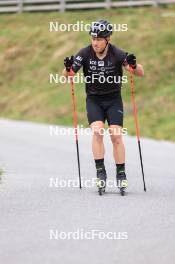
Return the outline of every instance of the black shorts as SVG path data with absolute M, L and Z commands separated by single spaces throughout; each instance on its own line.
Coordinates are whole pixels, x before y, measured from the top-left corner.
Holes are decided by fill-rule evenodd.
M 105 123 L 106 119 L 108 123 L 108 125 L 116 125 L 123 126 L 123 104 L 121 94 L 120 92 L 116 92 L 118 93 L 114 93 L 106 95 L 88 95 L 86 99 L 86 104 L 87 116 L 89 124 L 89 125 L 93 122 L 98 121 L 102 121 Z

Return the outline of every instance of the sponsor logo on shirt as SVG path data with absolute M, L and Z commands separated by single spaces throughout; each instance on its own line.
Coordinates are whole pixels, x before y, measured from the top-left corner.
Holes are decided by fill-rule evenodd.
M 90 65 L 97 65 L 97 61 L 94 61 L 90 59 Z
M 90 66 L 91 71 L 92 70 L 96 70 L 96 66 Z
M 98 66 L 104 66 L 104 61 L 98 61 Z
M 83 58 L 81 56 L 77 56 L 76 59 L 76 60 L 81 61 L 82 61 Z
M 81 66 L 81 63 L 80 63 L 76 61 L 74 61 L 73 65 Z
M 108 66 L 111 66 L 112 64 L 112 62 L 110 61 L 108 61 Z

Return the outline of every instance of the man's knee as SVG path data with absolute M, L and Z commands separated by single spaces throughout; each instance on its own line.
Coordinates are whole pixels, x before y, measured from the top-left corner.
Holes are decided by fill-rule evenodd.
M 122 132 L 121 134 L 122 130 L 122 127 L 121 127 L 117 125 L 111 125 L 109 128 L 110 135 L 112 143 L 115 144 L 121 144 L 123 143 L 122 138 Z
M 118 145 L 123 143 L 122 136 L 120 135 L 111 135 L 111 140 L 113 144 L 117 144 Z
M 92 130 L 93 136 L 96 140 L 101 141 L 103 140 L 104 132 L 104 126 L 103 122 L 98 122 L 96 123 L 95 123 L 91 126 Z

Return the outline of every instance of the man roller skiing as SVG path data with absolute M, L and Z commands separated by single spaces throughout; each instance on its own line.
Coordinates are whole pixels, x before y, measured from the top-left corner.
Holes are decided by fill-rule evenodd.
M 104 163 L 104 158 L 105 150 L 103 140 L 103 133 L 101 133 L 105 126 L 105 121 L 107 120 L 110 132 L 110 136 L 113 146 L 113 154 L 116 165 L 116 174 L 117 184 L 120 189 L 124 189 L 128 186 L 125 170 L 125 147 L 122 139 L 123 115 L 123 105 L 121 93 L 123 70 L 129 71 L 129 65 L 131 65 L 133 69 L 133 73 L 137 76 L 144 76 L 144 71 L 142 65 L 136 62 L 136 57 L 134 54 L 130 54 L 115 46 L 110 43 L 110 37 L 112 33 L 112 25 L 108 22 L 103 19 L 93 23 L 90 29 L 91 41 L 91 45 L 81 49 L 74 58 L 72 55 L 70 58 L 66 57 L 64 61 L 65 68 L 63 73 L 67 78 L 70 74 L 70 70 L 72 67 L 73 75 L 77 73 L 79 69 L 83 66 L 83 70 L 84 76 L 89 78 L 90 81 L 86 82 L 86 105 L 88 122 L 93 132 L 92 141 L 92 150 L 97 172 L 97 185 L 100 194 L 105 191 L 106 180 L 107 176 Z M 103 76 L 103 82 L 101 82 L 101 76 Z M 116 77 L 117 77 L 120 81 L 116 81 Z M 100 78 L 92 78 L 95 76 Z

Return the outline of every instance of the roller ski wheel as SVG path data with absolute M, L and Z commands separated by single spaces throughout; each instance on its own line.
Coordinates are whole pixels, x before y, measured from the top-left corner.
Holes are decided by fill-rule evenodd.
M 125 188 L 120 188 L 120 192 L 121 196 L 124 196 L 125 194 Z
M 97 170 L 97 180 L 96 185 L 97 183 L 98 192 L 100 196 L 104 194 L 105 193 L 106 181 L 106 177 L 107 179 L 105 168 L 100 168 L 98 169 Z
M 119 189 L 121 196 L 124 196 L 126 192 L 125 191 L 128 186 L 128 182 L 126 176 L 127 175 L 123 172 L 122 172 L 118 174 L 117 177 L 117 185 Z
M 98 192 L 101 197 L 105 192 L 105 188 L 98 188 Z

